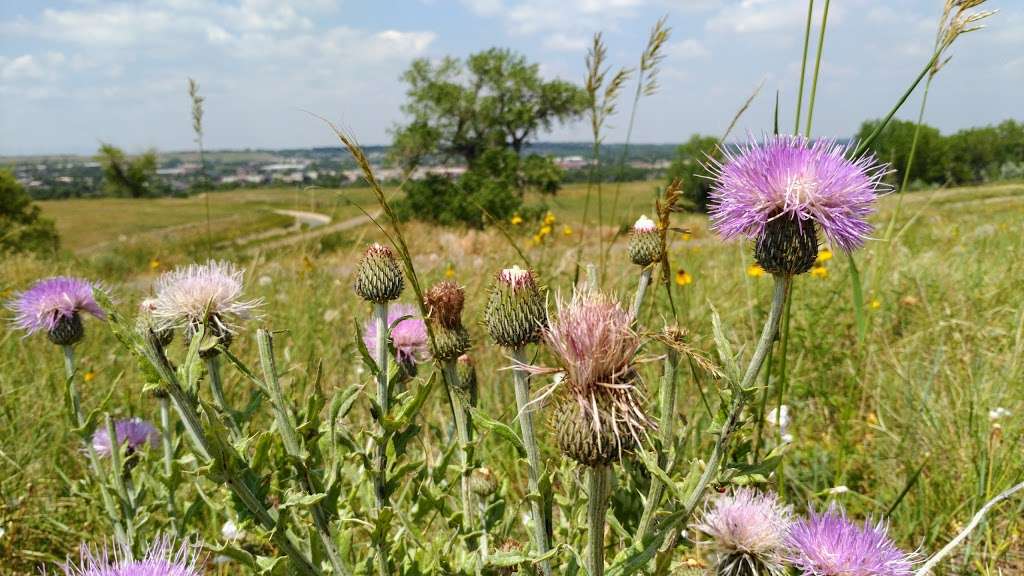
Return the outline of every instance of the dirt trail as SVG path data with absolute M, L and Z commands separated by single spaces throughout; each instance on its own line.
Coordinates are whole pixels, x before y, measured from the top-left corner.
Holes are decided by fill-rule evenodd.
M 278 239 L 266 242 L 262 242 L 246 250 L 250 253 L 254 253 L 258 251 L 271 250 L 304 242 L 332 233 L 356 228 L 370 222 L 370 216 L 362 215 L 330 224 L 331 220 L 328 216 L 316 213 L 285 210 L 279 210 L 278 213 L 290 215 L 303 223 L 308 224 L 309 228 L 306 232 L 297 233 Z M 378 211 L 371 216 L 375 218 L 381 213 Z

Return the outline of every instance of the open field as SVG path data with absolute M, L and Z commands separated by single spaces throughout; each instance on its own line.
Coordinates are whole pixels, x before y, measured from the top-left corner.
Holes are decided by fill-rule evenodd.
M 839 252 L 822 264 L 826 272 L 799 277 L 795 283 L 785 402 L 790 408 L 792 439 L 773 485 L 793 501 L 823 505 L 835 498 L 857 516 L 889 517 L 891 533 L 904 548 L 930 553 L 942 546 L 987 499 L 1024 478 L 1024 316 L 1021 293 L 1024 271 L 1024 183 L 905 194 L 889 242 L 874 240 L 856 256 L 864 288 L 866 338 L 858 339 L 846 258 Z M 14 574 L 33 574 L 39 564 L 60 561 L 81 541 L 100 541 L 110 530 L 94 490 L 83 483 L 86 464 L 64 413 L 61 353 L 42 338 L 25 339 L 6 329 L 0 333 L 0 565 Z M 224 248 L 213 255 L 237 258 L 247 269 L 248 293 L 266 301 L 262 325 L 284 331 L 275 342 L 288 397 L 302 404 L 310 392 L 311 361 L 323 360 L 322 390 L 330 397 L 373 381 L 360 365 L 352 321 L 368 319 L 369 307 L 351 292 L 352 272 L 366 242 L 384 238 L 373 226 L 362 226 L 278 250 L 250 253 Z M 69 252 L 55 262 L 17 256 L 0 262 L 0 291 L 5 299 L 39 277 L 65 272 L 108 282 L 118 312 L 131 315 L 159 271 L 205 257 L 205 198 L 151 200 L 86 200 L 43 203 L 45 212 L 56 220 Z M 716 358 L 710 312 L 716 309 L 738 354 L 749 355 L 770 298 L 771 279 L 749 275 L 750 246 L 717 240 L 702 215 L 686 214 L 676 220 L 691 233 L 671 236 L 669 259 L 693 281 L 670 286 L 692 344 Z M 410 223 L 404 227 L 421 281 L 428 283 L 450 277 L 467 287 L 466 324 L 474 344 L 482 412 L 515 428 L 516 409 L 504 354 L 491 343 L 479 321 L 493 273 L 520 260 L 498 231 L 469 231 Z M 531 239 L 538 223 L 508 226 L 511 236 L 554 294 L 568 295 L 572 285 L 575 246 L 584 233 L 583 261 L 598 262 L 597 238 L 613 243 L 619 225 L 651 211 L 656 182 L 624 184 L 616 216 L 603 229 L 581 222 L 586 186 L 571 186 L 547 202 L 556 219 L 555 232 L 538 245 Z M 154 398 L 142 390 L 142 374 L 99 322 L 87 322 L 88 338 L 77 348 L 86 408 L 159 421 Z M 265 214 L 277 207 L 322 212 L 339 221 L 359 214 L 333 191 L 270 189 L 211 194 L 210 212 L 218 246 L 239 235 L 286 224 Z M 1024 574 L 1024 504 L 1013 500 L 996 508 L 988 521 L 958 552 L 944 574 Z M 499 434 L 482 432 L 476 452 L 500 480 L 501 536 L 528 542 L 523 526 L 525 471 Z M 686 375 L 679 380 L 679 427 L 686 458 L 704 458 L 714 440 L 706 432 L 718 399 L 713 383 Z M 223 542 L 222 523 L 236 520 L 248 533 L 237 545 L 255 552 L 265 548 L 258 529 L 225 507 L 201 507 L 188 526 L 212 548 Z M 440 459 L 448 442 L 448 404 L 440 387 L 433 388 L 423 413 L 422 450 L 432 462 Z M 578 492 L 582 479 L 558 452 L 543 417 L 538 430 L 543 455 L 560 496 Z M 620 236 L 612 246 L 602 286 L 625 300 L 632 296 L 637 275 Z M 612 498 L 619 525 L 609 531 L 610 550 L 619 550 L 638 519 L 627 498 Z M 415 519 L 418 544 L 435 555 L 447 553 L 447 543 L 430 534 L 447 520 L 433 516 Z M 640 316 L 648 329 L 657 330 L 669 313 L 664 291 L 655 288 Z M 239 372 L 226 370 L 228 400 L 241 407 L 254 389 Z M 556 540 L 579 544 L 583 532 L 574 516 L 555 513 Z M 225 499 L 226 491 L 204 481 L 202 495 L 190 485 L 180 487 L 179 502 Z M 619 493 L 643 492 L 648 479 L 634 463 L 619 477 Z M 680 547 L 670 561 L 681 569 L 707 562 L 706 549 Z M 363 396 L 344 421 L 353 429 L 370 428 L 368 401 Z M 252 328 L 238 338 L 231 350 L 248 363 L 257 361 Z M 881 201 L 875 236 L 881 239 L 900 198 L 891 195 Z M 658 361 L 641 368 L 652 407 L 658 395 Z M 371 498 L 366 489 L 349 498 L 345 513 L 357 519 Z M 366 189 L 346 189 L 342 195 L 369 209 L 372 197 Z M 345 539 L 354 559 L 369 538 L 358 533 Z M 602 210 L 608 215 L 616 186 L 605 184 Z M 158 450 L 144 456 L 140 468 L 159 468 Z M 459 489 L 446 484 L 441 500 L 454 501 Z M 342 471 L 356 476 L 359 464 L 350 456 Z M 271 429 L 266 414 L 254 420 L 254 430 Z M 685 461 L 671 473 L 680 481 L 687 473 Z M 164 511 L 156 506 L 151 526 L 160 526 Z M 643 352 L 655 358 L 661 349 L 652 341 Z M 229 563 L 209 573 L 236 574 Z M 418 496 L 400 490 L 395 499 L 413 500 Z M 135 243 L 118 238 L 151 233 Z M 770 446 L 778 445 L 778 429 L 771 429 Z M 413 301 L 408 288 L 401 301 Z

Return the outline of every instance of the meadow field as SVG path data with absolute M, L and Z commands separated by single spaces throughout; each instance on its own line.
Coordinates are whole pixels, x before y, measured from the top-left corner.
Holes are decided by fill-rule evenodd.
M 1021 293 L 1024 270 L 1024 183 L 889 195 L 880 201 L 873 238 L 856 256 L 864 301 L 862 335 L 852 303 L 849 263 L 841 252 L 822 252 L 814 271 L 794 281 L 789 348 L 784 365 L 773 361 L 767 410 L 776 407 L 774 387 L 784 368 L 789 422 L 784 430 L 768 425 L 765 442 L 782 460 L 768 481 L 786 500 L 821 507 L 838 500 L 852 516 L 885 519 L 897 544 L 926 555 L 943 546 L 987 500 L 1024 478 L 1024 308 Z M 210 257 L 233 260 L 245 268 L 246 295 L 264 300 L 263 319 L 243 329 L 230 350 L 249 365 L 257 365 L 256 326 L 279 331 L 275 344 L 287 399 L 302 407 L 318 385 L 328 403 L 357 391 L 354 410 L 331 414 L 329 427 L 369 428 L 372 375 L 362 367 L 355 326 L 370 317 L 370 307 L 352 292 L 354 270 L 368 243 L 387 239 L 369 222 L 284 245 L 232 242 L 292 224 L 274 209 L 317 211 L 341 222 L 377 210 L 369 189 L 307 190 L 277 188 L 216 193 L 184 199 L 42 201 L 44 213 L 55 220 L 65 248 L 56 261 L 16 255 L 0 261 L 0 293 L 5 301 L 40 277 L 65 273 L 104 282 L 117 312 L 130 318 L 161 272 Z M 66 408 L 61 354 L 50 342 L 4 329 L 0 334 L 0 560 L 4 574 L 32 574 L 75 553 L 79 542 L 101 542 L 111 533 Z M 628 302 L 636 287 L 638 268 L 629 262 L 623 232 L 641 214 L 652 215 L 659 182 L 623 184 L 617 212 L 600 227 L 582 218 L 587 186 L 568 186 L 556 196 L 528 199 L 548 204 L 550 232 L 537 235 L 544 222 L 525 222 L 479 231 L 406 223 L 402 226 L 423 285 L 450 278 L 466 288 L 465 324 L 471 336 L 481 413 L 518 431 L 508 356 L 490 342 L 481 317 L 495 273 L 526 259 L 549 290 L 549 303 L 572 292 L 578 246 L 585 264 L 600 261 L 599 244 L 610 248 L 601 288 Z M 721 364 L 729 360 L 714 339 L 713 311 L 720 315 L 725 338 L 741 358 L 750 354 L 771 297 L 771 277 L 755 269 L 749 242 L 723 242 L 710 231 L 705 215 L 685 214 L 673 219 L 688 231 L 669 233 L 670 287 L 688 343 Z M 412 516 L 396 521 L 398 534 L 410 541 L 411 557 L 457 557 L 445 530 L 453 520 L 416 510 L 421 498 L 453 503 L 459 488 L 443 478 L 451 458 L 447 398 L 435 385 L 418 417 L 423 431 L 416 443 L 428 464 L 413 485 L 396 489 L 393 499 L 409 504 Z M 84 408 L 160 422 L 155 399 L 142 389 L 146 378 L 103 323 L 86 321 L 87 337 L 76 349 Z M 177 502 L 192 512 L 180 534 L 200 537 L 207 548 L 209 574 L 241 574 L 223 546 L 264 554 L 270 549 L 259 528 L 230 510 L 226 489 L 200 478 L 178 486 Z M 1024 574 L 1024 501 L 1000 504 L 940 570 L 940 574 Z M 495 538 L 525 542 L 526 472 L 500 428 L 479 428 L 475 455 L 496 477 Z M 704 458 L 715 438 L 706 432 L 722 399 L 712 379 L 686 369 L 678 380 L 679 452 L 687 454 L 668 474 L 683 483 L 690 458 Z M 553 475 L 556 541 L 581 543 L 584 531 L 573 514 L 583 478 L 555 448 L 542 406 L 538 429 L 542 460 Z M 640 464 L 627 462 L 612 497 L 608 543 L 611 557 L 623 548 L 639 519 L 634 497 L 651 479 Z M 370 536 L 361 533 L 358 519 L 370 501 L 357 457 L 342 457 L 343 511 L 355 534 L 342 536 L 342 550 L 358 566 Z M 709 563 L 706 547 L 681 544 L 659 556 L 659 574 L 700 574 Z M 667 321 L 669 304 L 658 276 L 639 315 L 652 335 Z M 259 394 L 242 373 L 226 368 L 224 384 L 229 403 L 241 407 Z M 149 508 L 139 533 L 153 535 L 167 525 L 163 504 Z M 641 364 L 650 407 L 658 398 L 660 363 Z M 182 435 L 174 446 L 186 478 L 196 474 Z M 249 432 L 259 435 L 272 428 L 270 415 L 256 413 Z M 150 450 L 138 467 L 160 469 L 158 450 Z M 663 352 L 651 339 L 642 354 L 656 360 Z M 605 211 L 616 186 L 605 184 Z M 241 528 L 241 535 L 223 530 L 228 521 Z M 165 489 L 153 472 L 151 492 Z M 323 368 L 319 384 L 312 383 L 317 364 Z M 542 350 L 536 362 L 552 363 Z M 408 287 L 400 302 L 413 301 Z

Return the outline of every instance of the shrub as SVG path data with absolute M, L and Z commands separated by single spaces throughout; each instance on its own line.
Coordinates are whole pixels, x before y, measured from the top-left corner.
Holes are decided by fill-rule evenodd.
M 0 253 L 34 252 L 39 253 L 53 253 L 59 248 L 59 238 L 52 220 L 41 217 L 39 207 L 32 203 L 31 198 L 10 171 L 0 169 Z

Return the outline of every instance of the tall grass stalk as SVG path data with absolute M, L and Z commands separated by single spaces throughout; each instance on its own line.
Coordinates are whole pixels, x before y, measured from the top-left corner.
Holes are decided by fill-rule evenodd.
M 798 134 L 800 130 L 804 88 L 805 83 L 807 59 L 809 51 L 810 35 L 812 27 L 814 0 L 809 0 L 805 28 L 801 69 L 797 101 L 796 104 L 795 121 L 793 134 Z
M 614 218 L 618 213 L 618 208 L 625 166 L 628 160 L 628 155 L 637 111 L 642 97 L 655 95 L 659 88 L 657 80 L 658 66 L 665 57 L 663 50 L 671 35 L 671 27 L 667 26 L 667 15 L 658 20 L 650 32 L 647 45 L 642 53 L 638 67 L 637 81 L 629 117 L 625 141 L 619 158 L 618 171 L 611 209 L 610 218 Z M 607 260 L 608 256 L 607 252 L 611 250 L 611 243 L 605 251 L 603 262 Z M 604 274 L 604 266 L 601 273 Z
M 540 478 L 541 470 L 540 453 L 535 434 L 533 418 L 533 407 L 530 402 L 529 379 L 527 372 L 518 367 L 528 365 L 524 347 L 520 346 L 512 350 L 512 355 L 517 367 L 513 369 L 514 386 L 520 427 L 528 462 L 528 485 L 531 496 L 530 503 L 532 526 L 531 534 L 536 554 L 543 557 L 550 548 L 547 532 L 547 521 L 544 514 L 544 508 L 540 491 Z M 546 560 L 540 564 L 540 571 L 545 576 L 549 576 L 551 572 L 550 562 Z
M 811 91 L 809 99 L 805 135 L 809 138 L 812 130 L 813 118 L 816 101 L 816 96 L 819 78 L 820 68 L 823 53 L 825 36 L 826 32 L 830 5 L 830 0 L 826 0 L 824 6 L 818 41 Z

